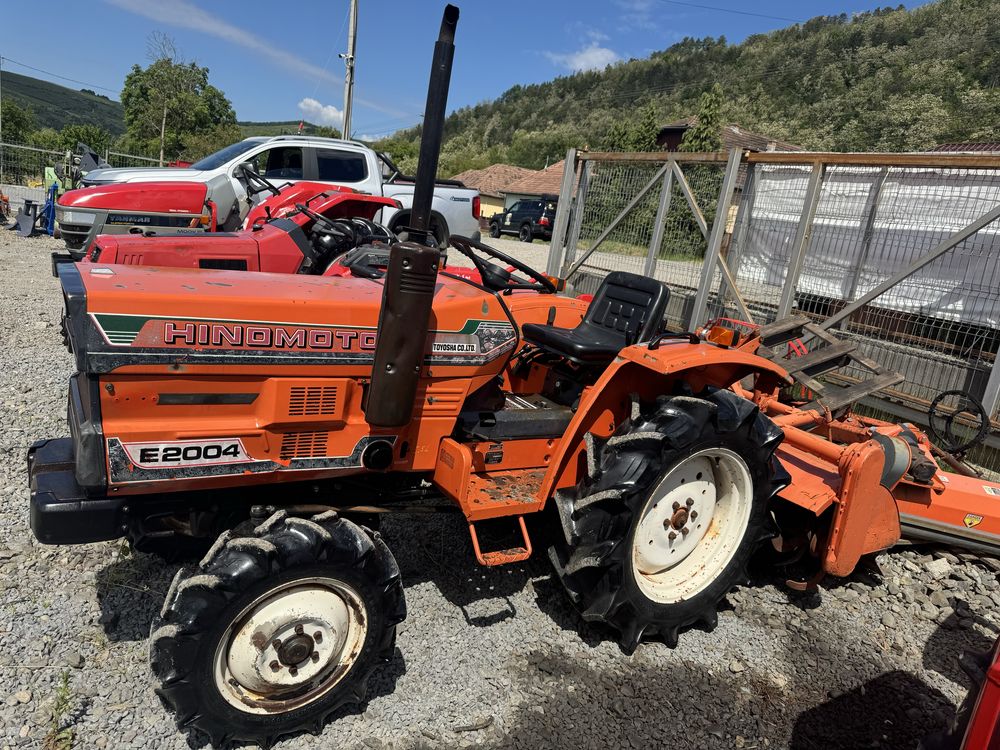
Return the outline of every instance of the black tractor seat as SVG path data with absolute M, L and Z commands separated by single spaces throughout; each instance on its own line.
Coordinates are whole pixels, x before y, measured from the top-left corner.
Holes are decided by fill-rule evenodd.
M 578 364 L 594 364 L 607 363 L 615 357 L 622 348 L 651 338 L 660 332 L 670 291 L 660 282 L 648 277 L 620 271 L 606 275 L 583 319 L 576 327 L 571 329 L 539 324 L 526 323 L 521 327 L 524 340 L 543 350 L 559 355 Z

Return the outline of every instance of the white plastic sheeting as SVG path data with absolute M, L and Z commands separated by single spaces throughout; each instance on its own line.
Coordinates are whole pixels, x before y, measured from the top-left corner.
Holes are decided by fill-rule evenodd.
M 851 302 L 926 254 L 934 246 L 1000 204 L 1000 173 L 996 170 L 829 166 L 826 171 L 797 292 Z M 1000 220 L 967 239 L 872 302 L 873 306 L 957 322 L 995 326 L 1000 322 Z M 740 211 L 751 211 L 738 222 L 737 235 L 730 257 L 743 293 L 756 301 L 774 303 L 781 295 L 809 180 L 811 167 L 760 165 Z

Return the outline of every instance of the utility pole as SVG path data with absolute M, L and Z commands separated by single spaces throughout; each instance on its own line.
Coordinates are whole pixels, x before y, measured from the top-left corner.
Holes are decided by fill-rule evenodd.
M 352 100 L 354 80 L 355 52 L 356 42 L 358 5 L 358 0 L 350 0 L 349 32 L 348 37 L 348 50 L 346 55 L 342 54 L 339 56 L 344 59 L 346 68 L 343 118 L 342 137 L 346 140 L 350 139 L 351 133 Z

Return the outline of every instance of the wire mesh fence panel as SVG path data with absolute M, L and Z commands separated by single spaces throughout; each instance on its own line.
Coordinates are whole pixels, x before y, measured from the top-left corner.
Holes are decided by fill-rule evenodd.
M 46 193 L 45 176 L 45 167 L 53 167 L 65 158 L 65 152 L 42 149 L 24 145 L 8 143 L 0 143 L 0 191 L 8 198 L 12 211 L 24 204 L 25 200 L 31 200 L 39 203 L 44 202 Z
M 700 213 L 711 224 L 726 163 L 687 163 L 680 166 L 683 181 L 672 172 L 664 154 L 664 161 L 630 163 L 618 161 L 590 160 L 586 194 L 575 210 L 579 211 L 567 256 L 567 268 L 575 260 L 584 260 L 568 280 L 580 292 L 593 293 L 610 271 L 622 271 L 650 275 L 664 282 L 672 290 L 667 312 L 668 324 L 680 328 L 685 327 L 688 312 L 697 289 L 706 242 L 695 213 L 684 193 L 687 187 Z M 662 217 L 663 227 L 655 247 L 658 215 Z M 669 190 L 669 199 L 665 201 L 663 191 Z M 599 239 L 601 243 L 588 255 Z
M 793 310 L 821 323 L 918 264 L 921 258 L 1000 204 L 1000 171 L 986 168 L 925 168 L 894 165 L 889 155 L 882 164 L 867 165 L 826 163 L 813 220 L 806 235 L 801 270 L 795 282 Z M 834 326 L 839 336 L 855 344 L 859 353 L 904 376 L 904 380 L 880 396 L 884 403 L 901 403 L 921 415 L 940 392 L 955 389 L 983 398 L 1000 343 L 998 314 L 1000 310 L 1000 225 L 988 224 L 883 291 Z M 773 320 L 790 279 L 793 255 L 800 238 L 811 166 L 757 164 L 744 194 L 728 260 L 741 291 L 762 323 Z M 865 379 L 866 371 L 849 366 L 828 377 L 844 386 Z M 990 470 L 1000 470 L 1000 452 L 983 445 L 976 459 Z
M 160 166 L 159 159 L 155 157 L 129 154 L 112 151 L 107 151 L 105 158 L 112 168 L 152 167 Z

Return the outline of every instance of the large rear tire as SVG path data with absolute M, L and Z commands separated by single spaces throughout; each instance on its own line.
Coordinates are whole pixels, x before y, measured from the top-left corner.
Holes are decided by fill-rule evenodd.
M 370 673 L 393 656 L 396 626 L 406 615 L 399 569 L 379 535 L 329 513 L 310 520 L 275 515 L 249 538 L 224 534 L 194 571 L 179 570 L 150 636 L 150 660 L 161 700 L 175 715 L 178 727 L 206 732 L 217 747 L 241 740 L 268 746 L 281 736 L 304 730 L 319 733 L 330 715 L 344 704 L 363 702 Z
M 717 622 L 717 604 L 734 586 L 747 582 L 746 564 L 759 543 L 775 534 L 769 508 L 771 498 L 787 483 L 788 475 L 772 455 L 784 434 L 750 402 L 727 390 L 709 389 L 697 396 L 662 397 L 653 405 L 633 404 L 632 415 L 608 441 L 587 438 L 587 473 L 574 490 L 561 491 L 555 496 L 566 540 L 549 550 L 558 575 L 585 620 L 606 623 L 619 631 L 622 649 L 630 654 L 644 637 L 659 634 L 670 648 L 676 646 L 680 630 L 699 623 L 712 630 Z

